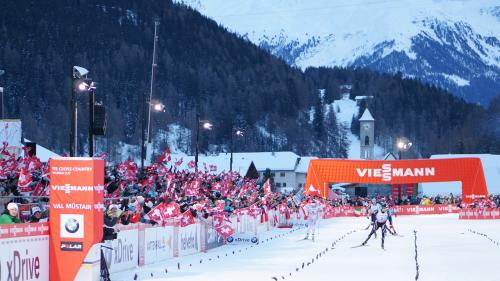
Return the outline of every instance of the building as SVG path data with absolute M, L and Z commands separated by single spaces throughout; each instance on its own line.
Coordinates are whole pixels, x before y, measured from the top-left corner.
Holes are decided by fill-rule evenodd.
M 254 164 L 260 176 L 264 178 L 264 174 L 268 168 L 274 180 L 274 185 L 277 191 L 284 192 L 289 192 L 296 189 L 303 188 L 310 159 L 317 159 L 317 157 L 302 157 L 292 152 L 288 152 L 264 152 L 242 153 L 234 153 L 235 157 L 251 160 Z
M 359 120 L 360 124 L 360 158 L 370 160 L 374 159 L 374 130 L 375 120 L 371 114 L 368 108 L 366 108 L 363 114 Z

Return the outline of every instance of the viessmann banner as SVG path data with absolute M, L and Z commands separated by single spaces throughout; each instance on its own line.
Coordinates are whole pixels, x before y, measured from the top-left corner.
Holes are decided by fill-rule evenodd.
M 104 164 L 103 159 L 81 158 L 59 158 L 50 160 L 50 245 L 50 281 L 63 281 L 74 280 L 88 252 L 92 245 L 101 241 L 102 237 L 103 216 Z
M 305 186 L 304 186 L 306 194 L 328 197 L 328 184 L 333 183 L 347 182 L 352 183 L 391 184 L 405 184 L 410 183 L 433 182 L 461 181 L 463 201 L 468 203 L 477 198 L 488 196 L 481 160 L 478 158 L 455 158 L 453 159 L 430 159 L 383 161 L 357 160 L 329 159 L 323 159 L 311 160 L 309 166 Z

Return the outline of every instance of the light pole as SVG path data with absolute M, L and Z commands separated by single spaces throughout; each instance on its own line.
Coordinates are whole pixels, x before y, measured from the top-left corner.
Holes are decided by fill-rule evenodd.
M 145 129 L 146 125 L 146 111 L 150 111 L 151 110 L 157 112 L 164 112 L 165 110 L 165 105 L 162 103 L 158 102 L 154 102 L 150 104 L 147 102 L 142 103 L 145 105 L 143 110 L 142 119 L 142 124 L 141 145 L 141 169 L 145 168 L 144 167 L 144 163 L 146 151 L 146 133 Z M 149 131 L 152 127 L 151 123 L 149 125 L 150 120 L 150 118 L 147 122 L 148 133 L 149 135 Z M 149 140 L 148 143 L 150 142 Z
M 231 136 L 231 145 L 230 162 L 230 172 L 232 172 L 233 160 L 234 142 L 234 138 L 235 134 L 237 137 L 242 137 L 244 136 L 244 132 L 242 129 L 238 128 L 232 127 Z
M 70 144 L 70 157 L 74 157 L 76 155 L 77 147 L 77 91 L 86 91 L 90 85 L 90 83 L 87 83 L 87 75 L 89 72 L 88 70 L 82 67 L 77 66 L 73 66 L 72 71 L 72 86 L 71 109 Z
M 149 91 L 149 98 L 148 102 L 151 106 L 153 98 L 155 96 L 156 88 L 155 89 L 156 68 L 157 64 L 156 63 L 156 46 L 158 42 L 158 37 L 157 33 L 158 25 L 160 25 L 160 20 L 157 18 L 155 18 L 155 32 L 153 40 L 153 61 L 151 64 L 151 85 Z M 151 112 L 153 108 L 150 106 L 148 108 L 148 128 L 146 140 L 147 143 L 151 142 Z
M 2 87 L 0 87 L 0 96 L 1 94 L 0 103 L 0 119 L 3 119 L 4 117 L 4 109 L 3 111 L 4 105 L 4 88 Z M 4 70 L 0 69 L 0 76 L 2 76 L 5 72 Z
M 397 140 L 398 155 L 399 153 L 399 160 L 402 160 L 403 152 L 408 151 L 412 146 L 412 142 L 410 142 L 407 138 L 403 137 L 402 137 Z M 402 195 L 402 185 L 399 185 L 398 192 L 398 198 L 401 199 Z
M 88 135 L 89 149 L 89 157 L 93 157 L 94 155 L 94 115 L 95 95 L 95 86 L 93 87 L 89 87 L 88 93 L 89 97 L 89 131 Z
M 401 160 L 404 152 L 408 151 L 412 146 L 412 142 L 410 142 L 407 138 L 403 137 L 402 137 L 398 139 L 397 143 L 399 158 L 399 160 Z
M 199 171 L 198 170 L 198 163 L 199 145 L 199 141 L 200 127 L 201 127 L 205 130 L 211 130 L 213 126 L 214 125 L 207 120 L 200 120 L 200 116 L 197 112 L 196 119 L 196 128 L 197 126 L 196 134 L 196 138 L 195 157 L 195 172 Z

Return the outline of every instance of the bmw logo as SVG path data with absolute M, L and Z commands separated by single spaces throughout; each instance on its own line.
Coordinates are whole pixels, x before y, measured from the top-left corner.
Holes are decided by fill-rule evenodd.
M 257 237 L 253 237 L 251 240 L 252 243 L 257 243 L 258 242 L 258 238 Z
M 232 243 L 234 240 L 235 239 L 231 236 L 227 238 L 227 242 L 230 243 Z
M 77 219 L 71 218 L 66 221 L 65 226 L 66 231 L 70 233 L 76 233 L 78 231 L 80 226 L 78 221 L 76 220 Z

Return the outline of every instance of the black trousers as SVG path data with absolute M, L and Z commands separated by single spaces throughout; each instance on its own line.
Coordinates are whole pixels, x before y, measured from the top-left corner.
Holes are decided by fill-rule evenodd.
M 385 235 L 388 230 L 388 229 L 385 222 L 384 223 L 376 222 L 375 222 L 374 226 L 371 231 L 369 235 L 365 241 L 362 243 L 365 244 L 370 240 L 371 236 L 375 234 L 377 230 L 381 228 L 382 236 L 381 242 L 381 246 L 384 247 Z

